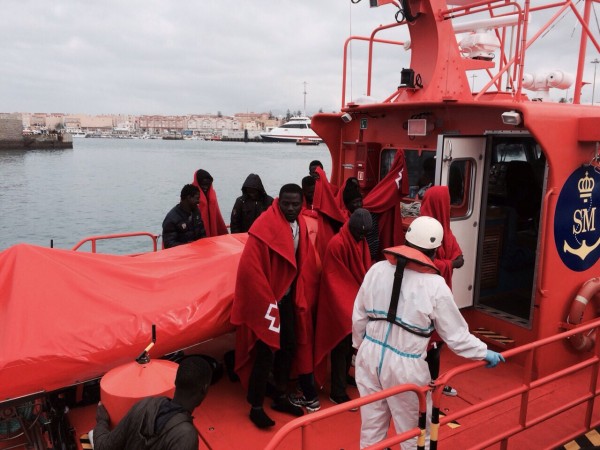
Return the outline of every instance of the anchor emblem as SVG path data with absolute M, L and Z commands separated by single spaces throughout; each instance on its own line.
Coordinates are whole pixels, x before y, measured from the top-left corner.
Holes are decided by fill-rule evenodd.
M 577 249 L 573 249 L 565 240 L 564 242 L 563 251 L 570 253 L 579 257 L 582 261 L 594 250 L 600 245 L 600 237 L 592 246 L 588 246 L 585 240 L 582 241 L 582 245 Z

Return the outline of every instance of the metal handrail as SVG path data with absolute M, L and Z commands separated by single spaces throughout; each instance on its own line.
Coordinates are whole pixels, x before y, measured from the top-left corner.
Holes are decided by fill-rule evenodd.
M 503 448 L 507 447 L 509 438 L 523 431 L 577 406 L 587 402 L 587 408 L 582 431 L 590 430 L 595 398 L 600 395 L 596 385 L 600 362 L 600 339 L 596 340 L 594 354 L 578 363 L 540 378 L 534 378 L 534 352 L 541 347 L 567 339 L 576 334 L 600 328 L 600 318 L 585 324 L 579 325 L 568 331 L 508 350 L 501 354 L 507 360 L 518 355 L 526 355 L 522 385 L 511 390 L 438 419 L 443 390 L 453 377 L 484 366 L 486 361 L 477 361 L 461 365 L 444 373 L 430 386 L 419 386 L 412 384 L 400 385 L 295 419 L 280 429 L 266 446 L 264 450 L 275 450 L 291 432 L 301 429 L 301 449 L 319 448 L 315 430 L 310 427 L 313 423 L 344 413 L 352 409 L 402 393 L 412 391 L 417 395 L 419 402 L 419 421 L 424 420 L 427 393 L 431 390 L 433 403 L 430 450 L 437 449 L 437 432 L 440 426 L 485 409 L 497 403 L 521 395 L 521 404 L 519 410 L 519 424 L 484 442 L 477 443 L 476 449 L 483 448 L 500 442 Z M 529 391 L 589 367 L 593 368 L 588 392 L 533 419 L 527 419 L 527 411 L 529 403 Z M 424 430 L 420 426 L 386 439 L 368 448 L 372 450 L 380 450 L 419 436 L 419 448 L 423 448 Z M 555 447 L 581 433 L 576 433 L 556 443 Z
M 367 90 L 367 95 L 370 95 L 371 87 L 372 55 L 373 43 L 380 43 L 396 45 L 403 45 L 405 42 L 373 38 L 374 34 L 380 29 L 386 29 L 392 27 L 403 25 L 405 23 L 399 23 L 395 24 L 391 24 L 387 26 L 377 28 L 370 37 L 356 36 L 351 36 L 346 40 L 344 45 L 342 77 L 342 101 L 341 108 L 343 109 L 346 105 L 346 101 L 347 59 L 348 47 L 352 40 L 369 41 L 368 73 Z
M 385 448 L 399 443 L 405 440 L 419 436 L 424 440 L 425 433 L 426 396 L 431 387 L 427 386 L 419 386 L 412 384 L 405 384 L 396 386 L 371 395 L 352 400 L 302 417 L 291 421 L 281 428 L 269 442 L 264 450 L 275 450 L 283 441 L 286 436 L 297 429 L 301 429 L 301 448 L 319 448 L 319 438 L 310 426 L 314 423 L 349 411 L 358 407 L 396 395 L 405 392 L 413 392 L 417 395 L 419 403 L 419 415 L 420 419 L 419 426 L 403 433 L 389 438 L 367 448 L 371 450 L 381 450 Z M 420 442 L 420 449 L 424 445 Z
M 87 237 L 77 243 L 71 250 L 76 251 L 83 245 L 90 241 L 91 245 L 91 252 L 96 254 L 96 242 L 100 240 L 105 240 L 127 238 L 132 237 L 147 236 L 151 238 L 153 242 L 153 251 L 156 252 L 159 244 L 157 244 L 159 236 L 149 232 L 131 232 L 129 233 L 124 233 L 104 235 L 100 235 Z
M 572 366 L 552 372 L 548 375 L 538 378 L 534 376 L 535 351 L 542 347 L 567 339 L 574 335 L 600 327 L 600 318 L 564 332 L 508 350 L 502 353 L 506 360 L 519 355 L 526 355 L 522 382 L 521 386 L 446 416 L 439 421 L 439 425 L 444 425 L 471 414 L 481 411 L 490 406 L 514 397 L 521 396 L 521 403 L 518 411 L 519 417 L 519 424 L 483 442 L 479 442 L 475 448 L 485 448 L 494 444 L 501 443 L 501 448 L 506 448 L 509 439 L 517 434 L 556 416 L 561 413 L 587 402 L 585 421 L 581 431 L 586 431 L 590 429 L 594 403 L 594 399 L 600 395 L 596 385 L 600 361 L 600 339 L 595 342 L 595 349 L 593 355 Z M 529 394 L 531 390 L 547 384 L 551 382 L 589 367 L 593 368 L 588 392 L 583 395 L 550 410 L 546 410 L 542 415 L 528 420 Z M 439 410 L 444 386 L 449 385 L 452 378 L 483 366 L 484 361 L 478 361 L 456 367 L 444 373 L 433 384 L 433 415 Z M 570 437 L 555 443 L 554 447 L 561 444 Z M 432 445 L 430 449 L 435 449 L 436 445 Z

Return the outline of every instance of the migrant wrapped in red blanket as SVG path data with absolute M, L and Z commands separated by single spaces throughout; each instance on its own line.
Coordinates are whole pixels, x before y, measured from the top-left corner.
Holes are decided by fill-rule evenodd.
M 150 343 L 152 323 L 157 325 L 157 342 L 151 353 L 156 357 L 234 330 L 229 320 L 238 262 L 248 235 L 238 234 L 203 239 L 187 245 L 134 257 L 84 253 L 19 244 L 0 253 L 0 401 L 41 391 L 50 391 L 99 376 L 113 367 L 133 360 Z

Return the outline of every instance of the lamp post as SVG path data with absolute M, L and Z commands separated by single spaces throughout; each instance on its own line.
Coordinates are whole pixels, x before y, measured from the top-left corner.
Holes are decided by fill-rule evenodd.
M 304 108 L 303 115 L 306 116 L 306 97 L 307 93 L 306 90 L 306 86 L 308 83 L 304 81 L 303 83 L 304 87 L 304 93 L 303 91 L 304 97 Z
M 471 76 L 472 80 L 472 92 L 474 92 L 474 85 L 475 79 L 477 76 L 476 74 L 472 74 Z
M 592 59 L 591 63 L 594 64 L 594 72 L 592 94 L 592 98 L 591 105 L 594 105 L 595 86 L 596 82 L 596 74 L 597 64 L 600 63 L 600 60 L 597 58 L 593 60 Z

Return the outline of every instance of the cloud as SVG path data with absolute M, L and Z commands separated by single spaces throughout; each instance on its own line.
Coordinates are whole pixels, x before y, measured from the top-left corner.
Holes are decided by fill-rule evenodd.
M 55 0 L 48 2 L 29 0 L 3 0 L 0 22 L 5 38 L 0 43 L 3 60 L 0 70 L 0 95 L 3 111 L 153 114 L 221 113 L 303 110 L 305 81 L 307 85 L 306 112 L 340 110 L 343 45 L 349 34 L 368 36 L 376 25 L 393 22 L 394 7 L 369 8 L 366 0 L 356 5 L 340 0 L 293 0 L 211 1 L 183 0 L 169 2 L 154 0 L 105 0 L 98 2 L 83 0 Z M 396 89 L 402 67 L 408 67 L 410 55 L 400 49 L 377 46 L 374 55 L 380 67 L 374 72 L 373 97 L 384 99 Z M 572 70 L 576 56 L 564 49 L 573 23 L 563 20 L 568 31 L 552 32 L 539 43 L 554 50 L 544 54 L 554 56 L 528 61 L 537 66 L 546 66 L 550 61 Z M 366 42 L 357 42 L 352 45 L 351 73 L 348 77 L 347 93 L 355 97 L 366 93 Z M 396 34 L 386 33 L 383 38 L 399 39 Z M 587 63 L 586 74 L 594 69 Z

